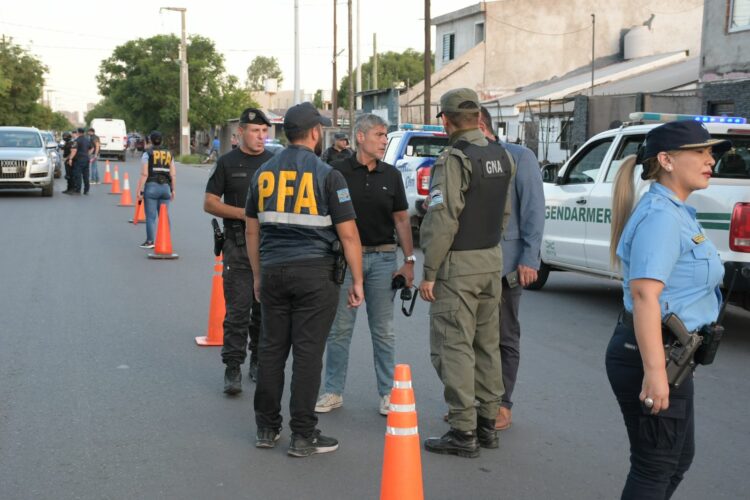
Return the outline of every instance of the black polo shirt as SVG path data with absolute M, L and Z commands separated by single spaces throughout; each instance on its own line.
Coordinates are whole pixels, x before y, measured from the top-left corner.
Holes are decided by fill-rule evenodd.
M 348 159 L 335 162 L 331 165 L 342 173 L 347 183 L 357 217 L 356 222 L 362 245 L 367 246 L 373 246 L 395 243 L 395 225 L 393 217 L 393 212 L 408 210 L 408 205 L 401 174 L 395 167 L 379 160 L 372 172 L 358 162 L 355 155 Z

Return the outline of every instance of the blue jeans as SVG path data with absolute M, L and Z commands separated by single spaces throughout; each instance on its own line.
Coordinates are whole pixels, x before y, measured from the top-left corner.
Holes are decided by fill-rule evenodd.
M 395 360 L 395 336 L 393 330 L 393 303 L 395 292 L 391 289 L 392 275 L 397 270 L 396 253 L 392 252 L 363 253 L 364 293 L 368 320 L 373 346 L 373 352 L 378 392 L 381 397 L 390 393 L 392 385 Z M 351 272 L 347 271 L 345 281 L 341 288 L 336 316 L 328 337 L 326 347 L 327 352 L 326 361 L 325 392 L 341 395 L 344 389 L 348 364 L 350 344 L 356 319 L 357 308 L 347 309 L 347 292 L 352 283 Z
M 94 158 L 90 163 L 90 181 L 98 183 L 100 181 L 96 158 Z
M 147 241 L 154 242 L 155 232 L 155 224 L 161 205 L 165 202 L 168 206 L 171 199 L 171 190 L 169 184 L 159 184 L 155 182 L 146 182 L 144 190 L 144 198 L 146 222 Z

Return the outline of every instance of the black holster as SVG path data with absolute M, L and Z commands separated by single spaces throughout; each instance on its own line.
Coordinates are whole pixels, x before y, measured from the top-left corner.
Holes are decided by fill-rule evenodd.
M 341 244 L 340 240 L 335 240 L 332 244 L 332 250 L 334 254 L 334 271 L 333 276 L 336 283 L 340 285 L 344 283 L 347 266 L 342 244 Z
M 724 333 L 723 325 L 715 324 L 705 325 L 701 328 L 700 333 L 703 338 L 703 341 L 696 351 L 695 356 L 695 362 L 702 365 L 708 365 L 712 364 L 714 360 Z
M 217 220 L 214 217 L 211 222 L 213 229 L 214 248 L 214 252 L 215 256 L 219 256 L 222 253 L 225 240 L 225 236 L 220 227 Z

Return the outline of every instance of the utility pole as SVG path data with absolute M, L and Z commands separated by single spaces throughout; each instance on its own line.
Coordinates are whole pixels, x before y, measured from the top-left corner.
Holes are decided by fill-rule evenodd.
M 186 39 L 186 8 L 178 7 L 162 7 L 160 11 L 164 10 L 180 12 L 181 16 L 181 34 L 180 57 L 180 155 L 186 155 L 190 154 L 190 127 L 188 119 L 189 101 L 189 92 L 187 52 Z
M 378 66 L 377 43 L 377 38 L 376 33 L 373 33 L 373 56 L 371 88 L 376 90 L 378 87 Z
M 349 123 L 349 136 L 351 137 L 353 133 L 354 100 L 355 98 L 354 93 L 353 68 L 353 39 L 352 4 L 352 0 L 348 0 L 348 65 L 349 83 L 348 87 L 349 95 L 348 101 Z
M 333 0 L 333 57 L 332 64 L 333 70 L 332 93 L 332 123 L 333 127 L 337 127 L 338 125 L 337 121 L 338 117 L 337 80 L 337 4 L 337 0 Z
M 294 104 L 298 104 L 301 102 L 300 89 L 300 65 L 299 54 L 300 50 L 299 39 L 299 0 L 294 0 L 294 44 L 295 48 L 294 63 Z
M 431 123 L 431 64 L 431 49 L 430 4 L 430 0 L 424 0 L 424 94 L 424 123 L 427 124 Z
M 356 91 L 359 95 L 362 89 L 362 72 L 360 56 L 361 52 L 360 35 L 360 8 L 361 0 L 357 0 L 356 9 Z M 357 96 L 356 101 L 356 109 L 362 109 L 362 100 L 361 96 Z
M 592 46 L 591 63 L 591 87 L 590 91 L 592 98 L 594 94 L 594 72 L 595 50 L 595 14 L 591 13 L 592 23 L 592 41 L 591 48 Z

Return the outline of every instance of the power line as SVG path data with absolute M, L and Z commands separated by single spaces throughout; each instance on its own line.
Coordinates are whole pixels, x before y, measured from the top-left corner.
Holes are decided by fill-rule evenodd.
M 98 35 L 94 35 L 82 33 L 56 29 L 37 26 L 15 23 L 4 21 L 0 21 L 0 24 L 11 26 L 50 32 L 53 32 L 77 36 L 112 40 L 124 42 L 128 40 L 117 38 L 109 37 Z
M 531 34 L 543 36 L 565 36 L 578 33 L 592 29 L 590 25 L 571 31 L 559 33 L 555 33 L 539 32 L 505 22 L 487 13 L 486 14 L 487 16 L 499 24 L 524 32 Z

